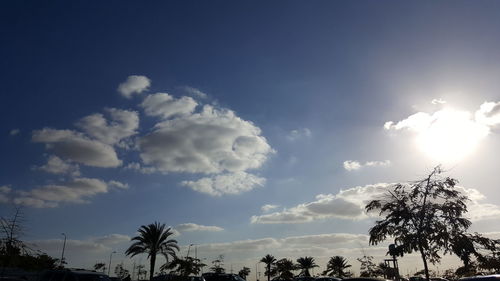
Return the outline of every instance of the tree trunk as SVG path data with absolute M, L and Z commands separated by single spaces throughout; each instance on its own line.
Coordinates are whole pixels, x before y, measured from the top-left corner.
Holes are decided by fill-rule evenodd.
M 152 281 L 154 273 L 155 264 L 156 258 L 156 254 L 152 254 L 150 260 L 150 276 L 149 280 Z
M 427 281 L 429 281 L 430 280 L 428 267 L 424 252 L 422 247 L 419 247 L 419 248 L 421 255 L 424 266 L 425 277 Z
M 269 281 L 270 281 L 271 274 L 270 269 L 271 265 L 270 267 L 270 264 L 267 265 L 268 280 Z

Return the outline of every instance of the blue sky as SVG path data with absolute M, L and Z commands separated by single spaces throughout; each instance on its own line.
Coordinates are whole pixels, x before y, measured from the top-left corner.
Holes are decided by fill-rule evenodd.
M 500 109 L 500 32 L 499 3 L 491 1 L 313 1 L 172 1 L 168 2 L 94 1 L 59 2 L 5 1 L 0 6 L 2 101 L 0 105 L 1 188 L 2 214 L 8 214 L 16 204 L 24 206 L 27 229 L 25 238 L 58 257 L 63 231 L 70 240 L 67 254 L 70 265 L 86 267 L 105 259 L 115 249 L 117 258 L 127 264 L 133 262 L 122 254 L 139 225 L 160 221 L 177 229 L 180 245 L 198 244 L 198 254 L 210 261 L 219 254 L 226 255 L 226 265 L 255 267 L 255 261 L 269 252 L 278 257 L 315 256 L 322 266 L 331 255 L 346 255 L 354 265 L 363 248 L 383 260 L 384 249 L 367 247 L 366 234 L 373 221 L 359 210 L 364 201 L 386 188 L 389 183 L 417 179 L 441 162 L 473 200 L 470 207 L 475 230 L 496 235 L 500 229 L 490 222 L 500 217 L 497 192 Z M 413 269 L 421 266 L 409 257 L 402 266 Z

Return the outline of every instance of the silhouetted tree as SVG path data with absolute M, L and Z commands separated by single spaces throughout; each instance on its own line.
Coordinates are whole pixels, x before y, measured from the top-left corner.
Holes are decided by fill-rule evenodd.
M 200 273 L 202 267 L 206 266 L 207 264 L 201 263 L 200 259 L 195 258 L 191 257 L 181 258 L 176 257 L 170 262 L 165 263 L 160 269 L 162 271 L 169 269 L 173 271 L 182 276 L 197 275 Z
M 93 267 L 95 271 L 100 271 L 105 272 L 106 268 L 106 264 L 101 262 L 97 262 L 99 263 L 96 263 Z
M 323 275 L 333 276 L 335 277 L 342 278 L 347 277 L 351 275 L 350 272 L 346 272 L 345 270 L 350 267 L 352 267 L 350 266 L 345 258 L 341 256 L 333 256 L 335 257 L 331 257 L 327 264 L 326 269 L 323 273 Z
M 120 264 L 117 264 L 114 271 L 116 276 L 121 279 L 123 279 L 129 275 L 129 271 L 124 268 L 122 263 L 118 263 Z
M 269 254 L 265 255 L 260 261 L 266 264 L 266 269 L 265 274 L 268 278 L 268 281 L 270 281 L 270 278 L 273 276 L 272 267 L 276 261 L 276 258 L 273 256 Z
M 250 268 L 246 267 L 243 267 L 238 273 L 238 275 L 242 278 L 246 280 L 247 276 L 249 275 L 251 271 L 250 272 Z
M 280 279 L 286 280 L 290 280 L 293 279 L 294 275 L 292 271 L 296 270 L 297 268 L 293 262 L 294 261 L 284 258 L 277 261 L 276 261 L 274 269 L 275 269 L 276 273 Z
M 223 268 L 224 262 L 224 255 L 218 255 L 220 256 L 216 259 L 212 261 L 212 267 L 209 269 L 215 273 L 220 274 L 225 273 L 225 269 Z
M 299 274 L 301 275 L 309 277 L 311 276 L 309 269 L 316 268 L 314 267 L 319 267 L 315 262 L 313 257 L 309 257 L 305 256 L 307 257 L 301 257 L 297 259 L 297 268 L 302 270 L 303 271 Z
M 142 226 L 138 229 L 139 235 L 132 238 L 131 241 L 136 241 L 126 250 L 125 254 L 132 257 L 139 254 L 147 254 L 150 261 L 150 281 L 153 277 L 156 259 L 157 254 L 161 254 L 168 260 L 172 257 L 176 257 L 176 250 L 179 250 L 176 240 L 168 238 L 174 233 L 163 224 L 156 222 L 146 226 Z
M 375 277 L 379 276 L 379 272 L 377 270 L 377 265 L 371 260 L 373 260 L 373 256 L 367 256 L 365 255 L 361 258 L 356 259 L 360 262 L 360 276 L 363 277 Z
M 399 251 L 405 253 L 419 252 L 423 262 L 426 279 L 429 280 L 428 261 L 434 264 L 442 259 L 438 252 L 451 253 L 455 236 L 461 233 L 465 233 L 472 223 L 462 215 L 467 211 L 466 203 L 467 197 L 461 194 L 455 187 L 457 180 L 448 177 L 444 178 L 440 177 L 442 170 L 438 165 L 428 176 L 421 180 L 408 183 L 398 183 L 391 187 L 381 199 L 373 200 L 366 205 L 367 212 L 376 211 L 384 218 L 377 221 L 369 231 L 370 239 L 370 244 L 375 245 L 385 240 L 389 237 L 393 237 Z

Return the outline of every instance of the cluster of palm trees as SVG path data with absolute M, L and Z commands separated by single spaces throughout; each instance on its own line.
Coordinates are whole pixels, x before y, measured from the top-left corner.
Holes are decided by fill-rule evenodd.
M 205 266 L 199 259 L 187 257 L 185 259 L 179 258 L 175 252 L 180 250 L 176 239 L 170 239 L 174 232 L 164 224 L 155 222 L 151 224 L 141 226 L 138 230 L 138 235 L 132 238 L 133 244 L 126 250 L 125 254 L 131 257 L 140 254 L 146 254 L 150 262 L 150 272 L 149 270 L 150 281 L 153 277 L 157 255 L 163 255 L 167 262 L 159 269 L 163 271 L 169 269 L 186 276 L 192 274 L 199 274 L 201 268 Z M 318 266 L 313 257 L 301 257 L 296 260 L 296 263 L 289 259 L 285 258 L 278 260 L 273 256 L 268 254 L 259 261 L 266 264 L 266 268 L 265 275 L 268 276 L 268 281 L 275 276 L 288 281 L 294 277 L 293 271 L 300 270 L 299 276 L 311 276 L 310 270 Z M 352 266 L 348 264 L 346 259 L 340 256 L 335 256 L 330 258 L 323 275 L 333 276 L 342 278 L 351 275 L 345 270 Z M 249 269 L 245 273 L 244 275 L 248 275 Z
M 319 267 L 315 262 L 314 258 L 306 256 L 298 258 L 295 264 L 292 260 L 285 258 L 278 260 L 273 256 L 268 254 L 259 261 L 266 265 L 265 275 L 268 277 L 268 281 L 273 277 L 277 277 L 283 280 L 291 280 L 294 276 L 293 271 L 300 270 L 299 276 L 304 276 L 308 277 L 311 276 L 310 270 L 316 267 Z M 323 275 L 342 278 L 350 276 L 350 272 L 346 271 L 347 268 L 351 267 L 345 258 L 340 256 L 332 256 L 328 262 L 325 271 L 322 272 Z

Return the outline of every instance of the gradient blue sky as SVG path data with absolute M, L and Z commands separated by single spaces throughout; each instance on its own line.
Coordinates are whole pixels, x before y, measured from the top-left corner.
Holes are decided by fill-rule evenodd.
M 3 1 L 0 5 L 1 46 L 0 160 L 0 211 L 7 216 L 16 202 L 24 206 L 27 230 L 25 238 L 51 254 L 59 255 L 63 231 L 70 240 L 67 254 L 70 265 L 85 267 L 106 259 L 114 249 L 120 262 L 132 263 L 122 254 L 139 225 L 159 221 L 178 229 L 180 245 L 198 244 L 198 255 L 211 260 L 219 254 L 226 254 L 226 265 L 233 264 L 236 271 L 244 265 L 255 268 L 255 262 L 267 252 L 279 257 L 315 256 L 322 267 L 328 256 L 340 254 L 349 257 L 355 272 L 362 248 L 383 260 L 384 250 L 369 247 L 365 235 L 374 221 L 358 211 L 364 197 L 377 193 L 369 185 L 380 183 L 379 189 L 393 182 L 417 179 L 441 162 L 450 176 L 456 177 L 473 198 L 474 230 L 496 234 L 500 211 L 498 194 L 500 79 L 500 2 L 490 1 L 141 1 Z M 205 155 L 217 169 L 164 167 L 158 172 L 159 162 L 146 163 L 144 138 L 154 135 L 158 122 L 183 122 L 201 111 L 204 104 L 216 110 L 212 125 L 225 129 L 224 121 L 236 122 L 231 133 L 253 137 L 244 147 L 257 154 L 243 157 L 239 166 Z M 90 131 L 83 131 L 80 119 L 100 112 L 110 123 L 109 108 L 126 111 L 137 116 L 140 123 L 118 141 L 105 144 Z M 91 165 L 61 152 L 59 139 L 51 149 L 49 138 L 64 131 L 49 131 L 37 141 L 37 133 L 46 128 L 72 131 L 63 141 L 66 150 L 75 149 L 70 138 L 80 138 L 115 152 L 121 163 L 104 168 L 95 162 Z M 183 98 L 199 105 L 194 109 L 162 117 L 147 113 L 147 106 L 140 106 L 150 94 L 169 93 L 170 102 Z M 189 143 L 191 136 L 222 144 L 222 148 L 232 150 L 233 142 L 203 126 L 183 136 L 180 130 L 173 134 Z M 435 155 L 444 148 L 434 145 L 442 128 L 464 128 L 459 132 L 443 130 L 445 135 L 451 134 L 455 150 L 449 151 L 457 160 Z M 133 74 L 151 83 L 127 98 L 117 88 Z M 222 176 L 235 181 L 218 184 L 219 196 L 200 191 L 198 179 Z M 187 153 L 161 137 L 155 148 L 166 152 L 160 155 L 149 153 L 154 159 Z M 74 182 L 84 179 L 100 186 L 101 192 L 68 200 L 64 191 L 80 197 L 87 185 L 75 187 Z M 55 155 L 66 169 L 48 172 L 42 168 Z M 421 266 L 410 258 L 401 264 L 408 270 Z M 157 170 L 149 174 L 131 168 L 131 164 Z M 50 205 L 43 207 L 19 199 L 28 197 Z M 180 111 L 175 103 L 154 105 Z M 50 187 L 57 186 L 59 194 L 47 194 Z M 427 146 L 419 143 L 419 137 L 427 135 Z M 350 190 L 357 194 L 341 195 L 340 191 Z M 243 190 L 233 190 L 239 180 Z M 460 140 L 473 136 L 468 144 Z M 428 133 L 433 124 L 442 124 Z M 277 206 L 261 210 L 265 204 Z M 121 182 L 122 188 L 109 182 Z

